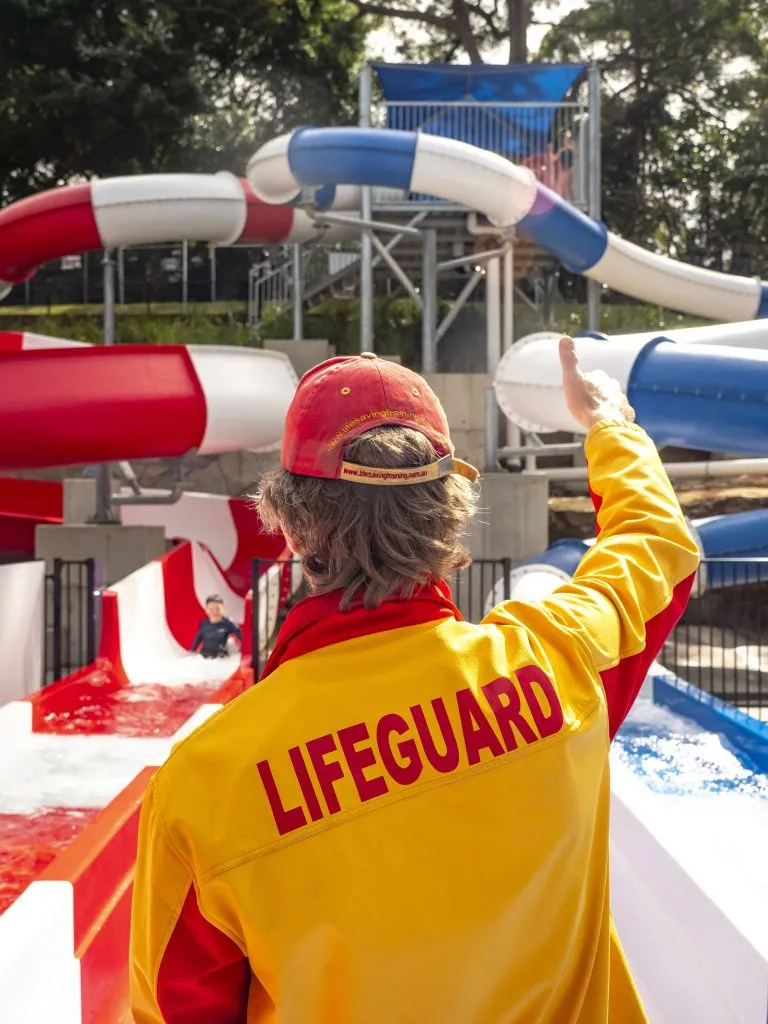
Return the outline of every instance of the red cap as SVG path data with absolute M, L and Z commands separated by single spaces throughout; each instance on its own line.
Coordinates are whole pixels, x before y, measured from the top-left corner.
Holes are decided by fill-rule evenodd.
M 456 473 L 475 481 L 478 471 L 455 457 L 445 414 L 439 400 L 424 379 L 412 371 L 392 361 L 378 359 L 373 352 L 357 356 L 332 358 L 311 369 L 301 379 L 287 414 L 282 444 L 282 466 L 294 474 L 378 485 L 394 485 L 424 482 Z M 431 441 L 437 457 L 434 462 L 424 466 L 399 469 L 365 467 L 344 461 L 344 451 L 351 441 L 377 426 L 404 426 L 420 432 Z

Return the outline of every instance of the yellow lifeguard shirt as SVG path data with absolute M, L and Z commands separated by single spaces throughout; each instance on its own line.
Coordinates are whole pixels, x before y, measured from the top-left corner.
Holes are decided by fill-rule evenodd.
M 375 611 L 338 612 L 338 594 L 306 599 L 289 614 L 264 681 L 230 703 L 178 746 L 150 783 L 142 816 L 134 895 L 131 952 L 132 1008 L 136 1024 L 634 1024 L 646 1019 L 613 929 L 609 909 L 609 745 L 661 645 L 685 607 L 699 555 L 653 444 L 637 426 L 605 422 L 591 431 L 585 444 L 601 532 L 571 581 L 538 603 L 501 603 L 478 625 L 462 621 L 443 585 L 423 588 L 413 600 L 390 600 Z

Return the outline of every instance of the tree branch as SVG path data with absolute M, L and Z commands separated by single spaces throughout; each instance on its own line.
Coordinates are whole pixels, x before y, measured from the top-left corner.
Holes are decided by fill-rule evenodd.
M 454 15 L 453 31 L 473 63 L 484 63 L 472 28 L 467 5 L 464 0 L 452 0 L 452 8 Z
M 452 19 L 425 11 L 405 10 L 386 4 L 377 3 L 366 0 L 349 0 L 357 9 L 360 15 L 380 17 L 419 22 L 450 32 L 455 28 Z

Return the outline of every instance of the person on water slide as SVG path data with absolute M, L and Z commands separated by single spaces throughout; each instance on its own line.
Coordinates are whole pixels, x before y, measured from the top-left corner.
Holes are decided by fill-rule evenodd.
M 605 1024 L 636 1024 L 647 1019 L 612 923 L 609 906 L 609 745 L 636 698 L 649 666 L 686 605 L 700 556 L 659 458 L 616 383 L 601 375 L 582 375 L 571 339 L 560 342 L 564 390 L 571 412 L 587 432 L 585 446 L 600 533 L 571 580 L 542 601 L 500 603 L 478 625 L 463 621 L 443 580 L 470 559 L 460 540 L 478 503 L 475 469 L 455 458 L 443 408 L 421 376 L 370 354 L 330 359 L 303 376 L 287 416 L 280 469 L 264 479 L 258 501 L 267 528 L 281 528 L 302 564 L 313 594 L 288 612 L 261 682 L 227 705 L 178 745 L 149 783 L 141 818 L 130 953 L 131 1003 L 135 1024 Z
M 235 652 L 236 646 L 242 639 L 242 633 L 239 627 L 231 620 L 224 615 L 224 603 L 222 597 L 217 594 L 211 594 L 206 599 L 205 605 L 206 615 L 201 621 L 190 649 L 191 653 L 198 653 L 206 659 L 225 657 Z

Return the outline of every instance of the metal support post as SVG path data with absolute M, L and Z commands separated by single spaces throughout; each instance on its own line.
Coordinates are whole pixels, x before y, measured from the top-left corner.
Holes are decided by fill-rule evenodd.
M 117 251 L 117 272 L 118 294 L 118 301 L 121 305 L 125 305 L 125 269 L 124 250 L 121 246 Z
M 484 472 L 496 472 L 499 468 L 498 450 L 499 410 L 494 388 L 490 387 L 485 390 L 485 415 L 484 419 L 485 429 L 485 459 Z
M 487 328 L 486 342 L 487 354 L 487 372 L 493 376 L 496 372 L 501 356 L 501 283 L 500 278 L 501 260 L 497 257 L 488 261 L 486 268 L 486 306 Z
M 590 217 L 599 221 L 601 217 L 601 117 L 600 69 L 597 64 L 591 64 L 588 74 L 589 143 L 588 147 L 589 163 L 588 196 L 588 212 Z M 600 331 L 600 309 L 601 283 L 590 279 L 587 286 L 588 304 L 588 328 L 592 331 Z
M 303 340 L 303 323 L 304 289 L 302 252 L 300 244 L 293 244 L 292 250 L 293 306 L 293 340 Z
M 361 235 L 360 292 L 360 352 L 374 351 L 374 316 L 373 249 L 371 228 L 364 228 Z M 361 70 L 359 86 L 359 126 L 363 128 L 371 126 L 373 68 L 367 64 Z M 361 189 L 361 213 L 364 221 L 372 221 L 372 189 L 367 185 Z
M 505 353 L 512 345 L 514 341 L 514 311 L 515 299 L 514 276 L 514 244 L 511 238 L 503 257 L 503 294 L 502 317 L 502 349 Z M 507 420 L 506 431 L 506 437 L 508 445 L 518 447 L 521 443 L 521 433 L 519 427 Z
M 428 228 L 423 231 L 422 276 L 421 287 L 422 309 L 422 373 L 437 372 L 436 349 L 437 313 L 437 231 L 433 228 Z
M 511 242 L 503 255 L 503 308 L 502 331 L 502 347 L 504 352 L 513 345 L 514 337 L 514 248 Z
M 115 264 L 114 253 L 107 249 L 103 255 L 103 342 L 105 346 L 115 345 Z M 111 502 L 112 479 L 110 463 L 104 462 L 98 468 L 97 480 L 96 511 L 92 521 L 98 523 L 108 523 L 116 521 Z
M 189 268 L 189 249 L 188 242 L 186 239 L 182 241 L 182 308 L 186 311 L 188 300 Z
M 217 252 L 217 247 L 213 243 L 209 248 L 210 293 L 210 302 L 217 302 L 217 264 L 216 260 Z

